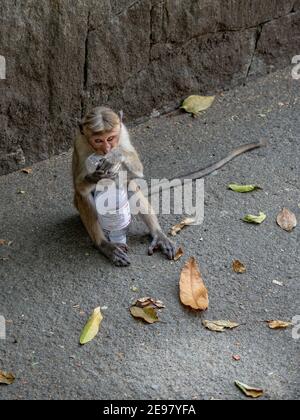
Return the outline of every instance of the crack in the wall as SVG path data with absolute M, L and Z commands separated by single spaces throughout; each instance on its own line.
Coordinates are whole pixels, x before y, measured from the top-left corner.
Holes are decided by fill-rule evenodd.
M 137 4 L 142 2 L 144 0 L 136 0 L 128 6 L 126 8 L 115 14 L 116 17 L 120 16 L 128 11 L 128 10 L 132 8 Z
M 260 24 L 257 28 L 255 42 L 253 52 L 251 58 L 246 74 L 245 78 L 245 82 L 246 82 L 250 74 L 252 68 L 255 55 L 256 52 L 258 47 L 259 40 L 260 40 L 264 24 Z
M 270 19 L 259 24 L 258 25 L 246 27 L 238 29 L 221 29 L 214 31 L 198 34 L 197 34 L 190 38 L 186 41 L 182 43 L 174 42 L 166 39 L 162 44 L 169 44 L 175 47 L 170 53 L 174 55 L 178 54 L 178 50 L 184 50 L 188 44 L 196 39 L 204 38 L 210 35 L 214 35 L 230 33 L 234 33 L 243 32 L 256 29 L 255 37 L 255 41 L 252 54 L 251 55 L 251 59 L 245 75 L 245 82 L 246 82 L 250 74 L 255 56 L 264 26 L 268 23 L 287 17 L 292 14 L 290 13 L 277 18 Z M 146 66 L 135 73 L 129 76 L 127 80 L 125 81 L 122 90 L 132 80 L 138 78 L 140 74 L 148 70 L 149 66 L 156 61 L 160 61 L 160 58 L 153 58 L 150 53 L 149 60 Z M 151 23 L 151 31 L 150 36 L 153 41 L 152 25 Z M 158 44 L 152 41 L 151 46 L 152 51 L 153 46 Z M 165 15 L 165 9 L 164 12 Z
M 88 64 L 89 56 L 89 44 L 90 24 L 90 19 L 91 13 L 89 10 L 87 18 L 87 28 L 85 40 L 84 58 L 83 77 L 83 83 L 81 95 L 81 118 L 83 118 L 84 110 L 84 101 L 88 86 L 88 72 L 89 68 Z

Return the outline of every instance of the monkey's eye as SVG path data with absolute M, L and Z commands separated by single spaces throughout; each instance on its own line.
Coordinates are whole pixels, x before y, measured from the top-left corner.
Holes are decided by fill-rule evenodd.
M 112 142 L 114 139 L 114 137 L 112 137 L 107 140 L 110 142 Z
M 103 141 L 100 139 L 96 139 L 93 141 L 97 144 L 101 144 Z

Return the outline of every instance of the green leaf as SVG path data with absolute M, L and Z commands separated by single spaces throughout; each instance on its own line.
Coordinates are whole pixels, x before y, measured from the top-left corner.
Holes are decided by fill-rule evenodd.
M 246 193 L 262 189 L 258 186 L 252 185 L 243 185 L 235 184 L 231 184 L 227 187 L 231 190 L 235 192 L 242 193 Z
M 267 216 L 262 212 L 260 212 L 259 216 L 252 215 L 248 215 L 244 217 L 243 221 L 248 222 L 246 223 L 260 224 L 264 222 L 266 220 Z
M 252 387 L 251 387 L 238 381 L 236 381 L 235 384 L 247 397 L 256 398 L 262 397 L 264 394 L 264 390 Z
M 194 115 L 198 115 L 201 112 L 211 107 L 215 99 L 215 96 L 204 96 L 192 95 L 185 100 L 182 105 L 181 108 L 185 110 L 185 111 Z
M 94 310 L 94 311 L 83 330 L 81 334 L 80 340 L 80 344 L 82 345 L 86 344 L 94 339 L 98 333 L 100 328 L 101 321 L 103 320 L 103 316 L 102 316 L 100 307 L 99 307 Z

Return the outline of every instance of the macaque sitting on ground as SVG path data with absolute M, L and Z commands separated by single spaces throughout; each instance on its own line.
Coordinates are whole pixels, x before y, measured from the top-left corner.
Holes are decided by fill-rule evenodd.
M 72 168 L 75 193 L 74 198 L 74 203 L 80 214 L 83 223 L 96 248 L 116 266 L 128 266 L 130 263 L 128 255 L 128 248 L 125 241 L 115 242 L 110 232 L 104 231 L 96 206 L 95 197 L 97 197 L 97 185 L 114 179 L 120 167 L 129 173 L 128 179 L 143 178 L 143 166 L 135 149 L 131 143 L 128 132 L 120 117 L 110 109 L 105 107 L 97 107 L 87 114 L 83 119 L 80 125 L 80 130 L 76 138 L 74 147 Z M 148 228 L 152 237 L 148 252 L 151 256 L 156 249 L 160 249 L 171 261 L 175 256 L 175 246 L 163 232 L 156 216 L 147 199 L 137 185 L 131 192 L 137 195 L 141 210 L 140 214 Z M 99 158 L 99 162 L 92 171 L 87 162 L 92 163 Z M 136 184 L 130 182 L 131 189 Z M 117 238 L 122 236 L 116 234 Z

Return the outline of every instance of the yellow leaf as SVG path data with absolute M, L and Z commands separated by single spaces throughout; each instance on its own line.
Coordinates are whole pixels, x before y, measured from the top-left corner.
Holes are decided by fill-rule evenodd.
M 242 193 L 246 193 L 253 192 L 253 191 L 261 189 L 260 187 L 253 185 L 243 185 L 235 184 L 231 184 L 227 187 L 231 190 L 235 192 Z
M 260 212 L 259 216 L 251 215 L 247 215 L 243 220 L 248 223 L 260 224 L 264 222 L 266 220 L 267 216 L 262 212 Z
M 94 339 L 98 333 L 100 328 L 101 321 L 103 320 L 103 316 L 102 316 L 100 307 L 99 307 L 94 310 L 94 311 L 83 330 L 80 339 L 80 344 L 82 345 L 86 344 Z
M 132 306 L 130 309 L 130 311 L 133 317 L 142 319 L 146 322 L 150 324 L 152 324 L 159 321 L 159 319 L 155 309 L 151 307 L 147 307 L 141 308 L 136 306 Z
M 264 395 L 264 391 L 261 389 L 249 386 L 238 381 L 236 381 L 235 384 L 246 396 L 253 398 L 258 398 L 263 396 Z
M 194 115 L 198 115 L 201 112 L 211 107 L 215 99 L 215 96 L 203 96 L 193 95 L 189 97 L 183 102 L 183 103 L 181 108 L 185 110 L 185 111 Z
M 11 373 L 7 373 L 0 370 L 0 384 L 11 385 L 15 380 L 15 376 Z
M 150 324 L 160 321 L 158 316 L 157 314 L 157 310 L 165 308 L 164 304 L 160 301 L 149 297 L 144 297 L 146 298 L 141 298 L 136 301 L 131 307 L 130 310 L 131 314 L 133 317 L 142 319 L 146 322 Z
M 268 324 L 270 329 L 284 329 L 288 328 L 293 325 L 291 322 L 287 322 L 278 320 L 275 320 L 271 321 L 267 321 Z
M 293 230 L 297 225 L 297 220 L 295 214 L 290 211 L 289 209 L 285 208 L 279 213 L 279 214 L 277 218 L 277 224 L 284 230 L 288 232 L 292 232 Z
M 233 263 L 233 268 L 234 272 L 239 273 L 237 274 L 242 274 L 246 272 L 246 266 L 238 260 L 235 260 Z
M 176 236 L 184 227 L 191 225 L 196 222 L 195 221 L 195 220 L 196 219 L 188 217 L 190 218 L 186 218 L 181 222 L 173 227 L 172 226 L 171 232 L 170 232 L 172 236 Z
M 180 297 L 181 301 L 184 305 L 192 307 L 194 309 L 207 310 L 209 305 L 208 292 L 206 288 L 200 273 L 198 265 L 195 258 L 191 258 L 186 264 L 183 269 L 181 273 L 180 282 Z
M 239 327 L 239 324 L 229 321 L 208 321 L 204 320 L 203 323 L 204 327 L 212 331 L 217 332 L 222 332 L 226 329 L 233 329 Z

